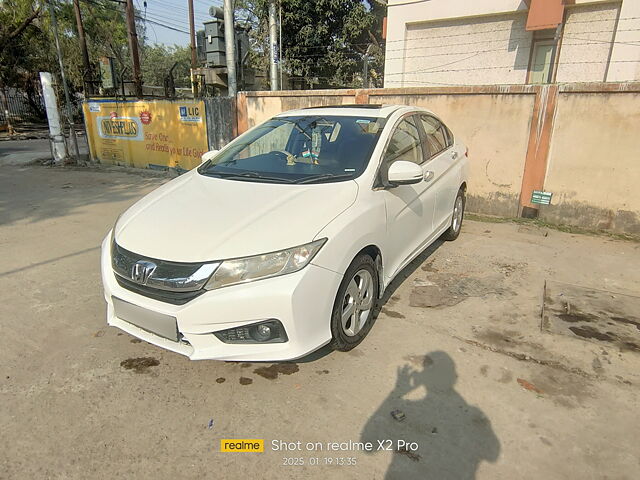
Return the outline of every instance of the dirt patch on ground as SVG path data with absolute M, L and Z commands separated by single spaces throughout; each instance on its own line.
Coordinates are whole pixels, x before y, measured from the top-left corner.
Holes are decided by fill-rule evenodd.
M 490 295 L 502 296 L 515 294 L 503 285 L 505 275 L 492 275 L 484 277 L 476 277 L 452 273 L 430 273 L 424 278 L 416 278 L 411 292 L 409 304 L 413 307 L 420 307 L 425 308 L 451 306 L 455 305 L 471 297 L 484 297 Z
M 282 363 L 278 364 L 273 364 L 267 367 L 261 367 L 254 369 L 254 373 L 263 377 L 264 378 L 271 380 L 277 379 L 280 374 L 285 375 L 290 375 L 299 371 L 299 366 L 295 363 Z
M 542 391 L 543 395 L 551 399 L 560 405 L 569 408 L 574 408 L 582 403 L 587 398 L 591 397 L 591 383 L 584 378 L 561 371 L 548 372 L 539 372 L 533 375 L 530 380 L 532 384 Z
M 159 360 L 153 357 L 139 357 L 137 358 L 130 358 L 125 360 L 120 363 L 121 366 L 128 370 L 132 370 L 138 374 L 143 374 L 150 373 L 149 368 L 157 366 L 160 364 Z
M 405 316 L 404 315 L 400 313 L 383 307 L 381 310 L 382 313 L 392 318 L 405 318 Z
M 586 287 L 561 283 L 547 280 L 544 291 L 544 302 L 542 328 L 550 332 L 568 335 L 593 342 L 603 342 L 616 346 L 623 351 L 629 351 L 640 352 L 640 319 L 636 316 L 640 308 L 640 297 Z

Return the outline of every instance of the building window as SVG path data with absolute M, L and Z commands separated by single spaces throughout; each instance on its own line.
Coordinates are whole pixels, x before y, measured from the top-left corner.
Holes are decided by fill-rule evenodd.
M 528 83 L 533 84 L 540 84 L 553 83 L 555 80 L 555 72 L 557 65 L 557 61 L 559 45 L 558 37 L 561 38 L 560 28 L 555 29 L 549 29 L 539 30 L 534 32 L 530 55 L 528 74 Z
M 529 68 L 529 79 L 528 83 L 535 84 L 544 84 L 553 82 L 557 43 L 555 40 L 544 39 L 546 40 L 534 40 L 533 42 Z

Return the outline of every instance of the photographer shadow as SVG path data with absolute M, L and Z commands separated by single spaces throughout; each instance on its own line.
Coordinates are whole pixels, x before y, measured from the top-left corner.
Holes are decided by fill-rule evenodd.
M 436 351 L 425 355 L 422 360 L 422 370 L 416 370 L 407 365 L 399 368 L 395 388 L 368 421 L 363 429 L 360 441 L 373 443 L 373 453 L 378 452 L 379 440 L 394 451 L 392 460 L 384 479 L 452 479 L 459 480 L 474 479 L 479 465 L 482 461 L 496 462 L 500 452 L 500 443 L 488 419 L 478 407 L 469 405 L 454 388 L 457 378 L 454 362 L 446 352 Z M 406 442 L 398 447 L 398 440 Z M 426 395 L 422 395 L 422 388 L 426 389 Z

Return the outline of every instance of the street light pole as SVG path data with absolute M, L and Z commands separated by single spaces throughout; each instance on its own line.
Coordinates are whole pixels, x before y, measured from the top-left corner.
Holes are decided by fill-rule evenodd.
M 70 131 L 70 141 L 72 144 L 75 154 L 77 164 L 81 164 L 79 149 L 76 135 L 72 109 L 71 108 L 71 102 L 62 59 L 62 55 L 58 35 L 57 23 L 55 13 L 52 5 L 51 0 L 48 0 L 48 7 L 53 31 L 54 35 L 61 76 L 65 98 L 67 115 Z

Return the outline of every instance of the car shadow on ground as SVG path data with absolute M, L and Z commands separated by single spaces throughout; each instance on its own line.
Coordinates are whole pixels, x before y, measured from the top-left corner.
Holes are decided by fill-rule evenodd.
M 375 322 L 382 309 L 395 292 L 407 279 L 411 277 L 418 268 L 445 242 L 440 239 L 438 239 L 423 251 L 399 273 L 387 287 L 382 297 L 377 303 L 373 313 Z M 297 363 L 309 363 L 314 362 L 335 352 L 330 346 L 326 345 L 319 349 L 295 361 Z
M 392 459 L 385 476 L 387 480 L 424 478 L 465 480 L 475 478 L 478 466 L 483 461 L 496 462 L 500 452 L 500 442 L 493 430 L 489 420 L 480 409 L 468 403 L 455 389 L 457 375 L 454 361 L 445 351 L 434 351 L 421 357 L 421 368 L 415 369 L 408 364 L 398 369 L 395 387 L 369 419 L 362 430 L 360 441 L 372 443 L 371 455 L 389 450 L 393 452 Z

